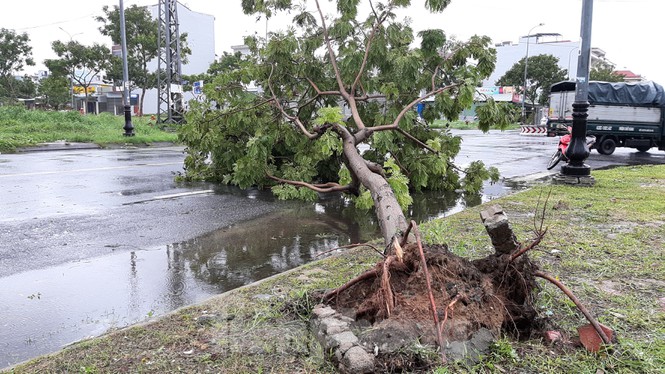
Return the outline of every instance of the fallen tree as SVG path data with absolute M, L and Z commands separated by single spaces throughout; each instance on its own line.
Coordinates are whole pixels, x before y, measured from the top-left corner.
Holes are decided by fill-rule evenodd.
M 477 85 L 493 71 L 496 57 L 489 38 L 476 36 L 465 42 L 448 40 L 442 30 L 424 30 L 418 33 L 421 40 L 420 48 L 413 48 L 415 33 L 407 22 L 397 22 L 397 11 L 410 5 L 410 1 L 365 1 L 337 1 L 333 16 L 327 16 L 319 1 L 307 2 L 311 9 L 293 6 L 290 1 L 242 2 L 246 13 L 266 17 L 283 10 L 295 11 L 293 27 L 264 39 L 249 37 L 245 41 L 251 53 L 231 69 L 226 70 L 204 87 L 207 100 L 198 104 L 193 103 L 181 136 L 187 145 L 186 178 L 216 180 L 240 186 L 270 186 L 277 197 L 315 200 L 320 193 L 344 193 L 353 198 L 358 207 L 374 208 L 386 243 L 406 230 L 408 223 L 403 212 L 411 202 L 410 192 L 424 189 L 441 190 L 461 189 L 470 194 L 477 193 L 486 179 L 498 180 L 498 171 L 477 161 L 462 169 L 452 164 L 461 144 L 461 138 L 429 127 L 428 123 L 443 116 L 456 120 L 461 111 L 472 104 Z M 492 126 L 500 128 L 510 122 L 510 108 L 490 101 L 478 110 L 480 127 L 487 131 Z M 427 1 L 427 9 L 441 12 L 449 1 Z M 366 10 L 367 18 L 358 17 L 361 10 Z M 421 105 L 421 117 L 416 109 Z
M 250 37 L 245 41 L 251 53 L 204 87 L 207 101 L 192 104 L 180 137 L 187 143 L 186 178 L 216 180 L 244 187 L 269 185 L 279 198 L 316 199 L 320 193 L 346 193 L 361 207 L 374 208 L 386 247 L 383 260 L 361 276 L 322 296 L 323 301 L 346 311 L 356 321 L 365 321 L 375 327 L 385 322 L 414 326 L 418 337 L 434 336 L 444 360 L 446 343 L 467 341 L 482 330 L 494 335 L 501 330 L 527 335 L 533 327 L 536 314 L 533 303 L 537 287 L 535 277 L 547 277 L 525 254 L 543 238 L 542 220 L 532 244 L 520 246 L 499 209 L 483 216 L 497 253 L 473 262 L 453 254 L 442 244 L 423 247 L 415 223 L 409 224 L 403 210 L 411 203 L 410 192 L 425 189 L 461 189 L 468 193 L 477 193 L 485 179 L 498 179 L 498 171 L 473 161 L 465 170 L 452 164 L 462 140 L 444 131 L 432 130 L 427 123 L 442 116 L 453 120 L 473 102 L 476 86 L 493 71 L 496 57 L 489 38 L 475 36 L 466 42 L 448 40 L 442 30 L 419 31 L 420 47 L 413 49 L 414 33 L 408 23 L 397 21 L 397 11 L 410 6 L 411 1 L 374 1 L 344 0 L 335 1 L 334 16 L 328 16 L 318 0 L 296 7 L 287 0 L 269 1 L 242 1 L 245 13 L 268 17 L 284 9 L 295 12 L 294 27 L 265 39 Z M 511 109 L 489 101 L 478 109 L 479 127 L 487 131 L 491 125 L 501 128 L 511 121 Z M 425 6 L 433 12 L 443 11 L 449 0 L 427 0 Z M 429 317 L 433 321 L 430 331 L 420 327 Z M 367 18 L 359 19 L 360 10 L 366 10 Z M 490 227 L 495 219 L 498 232 Z

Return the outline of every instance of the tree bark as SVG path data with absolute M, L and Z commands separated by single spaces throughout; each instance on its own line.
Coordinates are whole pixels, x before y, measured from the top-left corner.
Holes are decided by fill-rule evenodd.
M 343 152 L 348 162 L 347 165 L 351 173 L 356 176 L 362 185 L 370 191 L 374 204 L 376 213 L 383 237 L 386 244 L 390 243 L 394 235 L 407 229 L 408 223 L 391 187 L 386 179 L 382 176 L 370 170 L 365 160 L 360 154 L 356 146 L 353 135 L 344 129 L 341 133 L 343 144 Z
M 139 107 L 139 116 L 142 116 L 143 114 L 144 96 L 145 96 L 146 88 L 147 87 L 143 86 L 141 92 L 141 96 L 139 100 L 140 100 Z

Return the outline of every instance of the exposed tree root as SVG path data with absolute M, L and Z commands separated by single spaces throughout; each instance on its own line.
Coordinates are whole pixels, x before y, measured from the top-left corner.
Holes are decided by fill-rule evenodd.
M 599 324 L 593 317 L 586 308 L 574 294 L 562 283 L 552 276 L 541 271 L 534 272 L 534 276 L 540 277 L 547 280 L 555 285 L 571 299 L 571 300 L 594 328 L 605 344 L 611 344 L 611 341 Z
M 437 333 L 437 341 L 439 342 L 441 359 L 444 364 L 447 360 L 444 349 L 444 345 L 445 343 L 443 339 L 441 330 L 439 327 L 438 315 L 436 305 L 431 286 L 431 279 L 427 265 L 427 260 L 426 260 L 421 241 L 420 234 L 416 222 L 412 220 L 409 227 L 413 229 L 415 234 L 424 273 L 431 309 L 435 329 Z
M 608 337 L 578 299 L 557 280 L 539 270 L 538 266 L 529 259 L 528 252 L 536 248 L 547 232 L 540 216 L 540 222 L 534 222 L 535 237 L 527 246 L 518 244 L 500 207 L 487 208 L 481 215 L 497 252 L 484 258 L 470 261 L 451 253 L 445 245 L 429 245 L 424 249 L 418 227 L 413 220 L 400 240 L 394 238 L 391 245 L 386 249 L 384 260 L 378 263 L 370 270 L 323 296 L 323 301 L 331 304 L 338 310 L 352 311 L 354 319 L 376 324 L 388 319 L 394 322 L 419 325 L 440 348 L 441 360 L 446 363 L 447 358 L 444 349 L 451 341 L 467 341 L 482 328 L 497 333 L 502 330 L 518 337 L 529 337 L 534 331 L 537 312 L 534 303 L 539 287 L 535 277 L 543 278 L 557 285 L 577 306 L 596 330 L 605 344 L 610 344 Z

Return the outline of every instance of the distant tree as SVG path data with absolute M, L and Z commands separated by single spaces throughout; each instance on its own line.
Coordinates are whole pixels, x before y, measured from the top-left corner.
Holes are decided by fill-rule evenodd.
M 152 18 L 150 13 L 146 7 L 133 5 L 124 9 L 127 49 L 128 71 L 129 79 L 132 85 L 141 89 L 141 93 L 139 101 L 139 112 L 143 113 L 144 98 L 146 90 L 157 87 L 156 72 L 149 69 L 149 63 L 157 58 L 159 54 L 158 43 L 158 21 Z M 95 19 L 103 24 L 99 29 L 102 34 L 110 37 L 114 44 L 121 45 L 119 6 L 103 6 L 104 15 Z M 113 56 L 110 68 L 107 73 L 109 78 L 120 81 L 123 79 L 122 70 L 122 58 Z M 184 64 L 187 60 L 187 56 L 191 54 L 191 49 L 186 45 L 187 34 L 183 32 L 180 36 L 181 58 Z
M 23 84 L 19 80 L 15 79 L 13 75 L 27 65 L 32 66 L 35 64 L 32 58 L 32 48 L 29 44 L 30 39 L 26 33 L 20 34 L 4 28 L 0 28 L 0 96 L 11 98 L 15 98 L 21 90 L 25 91 L 25 87 L 28 83 Z
M 37 86 L 34 82 L 31 77 L 25 75 L 20 78 L 15 78 L 13 84 L 13 92 L 16 98 L 24 98 L 26 99 L 35 97 L 37 92 Z
M 9 76 L 4 78 L 0 78 L 1 83 L 0 86 L 0 103 L 3 99 L 9 102 L 13 102 L 17 99 L 22 98 L 34 98 L 36 94 L 36 85 L 29 76 L 26 75 L 22 77 Z
M 144 98 L 146 90 L 156 87 L 156 80 L 155 75 L 148 67 L 149 62 L 157 58 L 158 54 L 158 23 L 151 16 L 147 8 L 133 5 L 125 9 L 125 15 L 128 69 L 129 78 L 133 85 L 142 89 L 139 101 L 139 114 L 143 113 Z M 99 29 L 102 34 L 110 37 L 114 44 L 121 44 L 119 13 L 118 5 L 113 7 L 103 6 L 104 16 L 100 16 L 95 19 L 104 24 Z M 109 78 L 121 81 L 123 77 L 122 72 L 122 59 L 118 57 L 113 57 L 111 67 L 107 72 Z
M 86 46 L 74 41 L 66 43 L 59 41 L 54 41 L 51 48 L 60 59 L 48 59 L 44 61 L 45 64 L 53 74 L 63 76 L 69 75 L 77 84 L 83 88 L 85 95 L 86 109 L 90 92 L 89 87 L 96 76 L 110 67 L 110 62 L 111 54 L 107 47 L 96 43 L 91 46 Z
M 69 79 L 65 76 L 52 74 L 41 80 L 38 89 L 38 93 L 44 97 L 45 104 L 57 110 L 66 105 L 70 101 Z
M 184 88 L 187 92 L 192 89 L 192 82 L 198 81 L 202 81 L 210 83 L 218 75 L 240 68 L 240 64 L 242 60 L 242 53 L 238 51 L 232 54 L 227 52 L 223 52 L 223 55 L 217 60 L 211 63 L 206 73 L 185 76 L 183 77 L 187 82 Z
M 625 75 L 615 73 L 614 70 L 615 67 L 611 64 L 604 62 L 600 61 L 593 66 L 590 70 L 589 77 L 590 80 L 598 81 L 613 82 L 623 82 Z
M 242 60 L 242 53 L 238 51 L 233 54 L 226 52 L 217 60 L 212 63 L 206 73 L 212 76 L 216 76 L 220 74 L 231 70 L 240 68 L 240 63 Z
M 568 70 L 559 68 L 558 63 L 559 60 L 555 56 L 543 54 L 529 57 L 528 61 L 527 80 L 527 91 L 525 97 L 525 102 L 536 103 L 543 105 L 547 102 L 550 86 L 555 83 L 566 79 Z M 499 86 L 515 86 L 520 87 L 524 85 L 525 58 L 522 58 L 519 62 L 515 63 L 495 84 Z

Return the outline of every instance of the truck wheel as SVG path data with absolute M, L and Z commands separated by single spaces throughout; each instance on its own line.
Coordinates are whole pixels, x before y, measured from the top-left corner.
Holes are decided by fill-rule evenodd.
M 639 146 L 635 148 L 640 152 L 646 152 L 652 147 L 648 146 Z
M 610 155 L 615 151 L 616 147 L 616 142 L 611 138 L 606 138 L 601 141 L 601 142 L 597 147 L 597 151 L 601 154 L 606 155 Z

